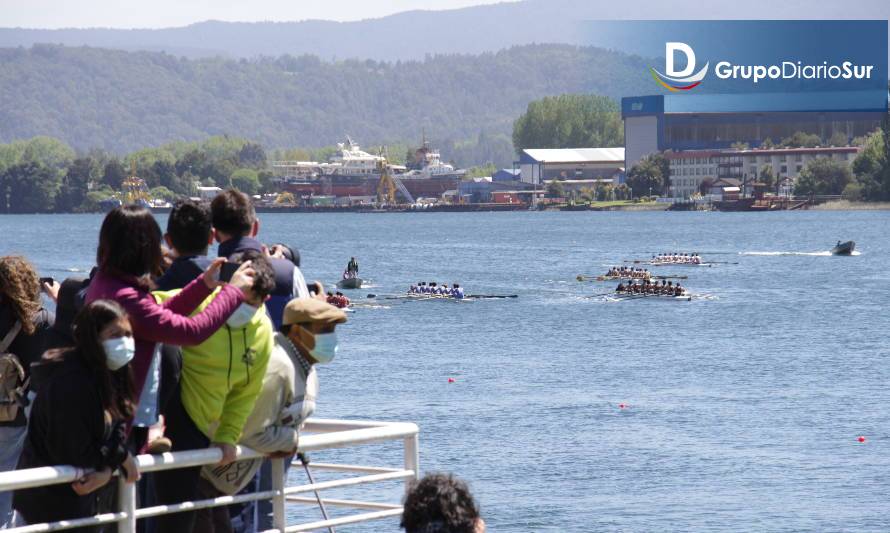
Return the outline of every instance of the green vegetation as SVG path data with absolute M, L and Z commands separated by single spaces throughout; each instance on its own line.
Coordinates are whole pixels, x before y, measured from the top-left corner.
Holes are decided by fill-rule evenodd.
M 807 163 L 800 173 L 795 188 L 795 193 L 801 195 L 840 195 L 853 180 L 853 176 L 849 166 L 845 163 L 828 158 L 816 158 Z
M 389 157 L 397 162 L 408 148 L 418 146 L 424 129 L 445 159 L 464 167 L 489 162 L 507 168 L 514 158 L 510 138 L 515 118 L 535 99 L 562 93 L 593 93 L 615 98 L 652 89 L 643 58 L 595 48 L 548 44 L 520 46 L 481 55 L 434 55 L 422 61 L 381 62 L 370 60 L 325 61 L 313 56 L 287 56 L 237 60 L 219 58 L 190 60 L 165 54 L 50 45 L 0 49 L 0 99 L 3 103 L 0 143 L 48 134 L 83 152 L 95 148 L 118 154 L 180 140 L 193 142 L 220 135 L 248 136 L 269 150 L 297 146 L 315 149 L 341 142 L 347 133 L 364 147 L 390 146 Z M 614 146 L 622 141 L 613 134 L 621 126 L 616 112 L 610 131 L 577 140 L 588 146 Z M 218 168 L 212 178 L 218 183 L 227 180 L 235 168 Z M 242 160 L 261 157 L 251 147 Z
M 885 118 L 880 128 L 862 140 L 861 150 L 853 162 L 852 169 L 855 179 L 854 186 L 849 189 L 844 189 L 843 194 L 850 196 L 858 196 L 857 199 L 869 201 L 890 201 L 890 116 Z
M 662 153 L 656 153 L 645 157 L 628 171 L 626 181 L 636 197 L 655 195 L 661 195 L 669 186 L 669 163 Z
M 623 126 L 618 103 L 610 97 L 592 95 L 566 94 L 558 96 L 548 97 L 529 103 L 526 112 L 515 121 L 513 128 L 513 145 L 517 153 L 527 148 L 615 147 L 624 145 Z

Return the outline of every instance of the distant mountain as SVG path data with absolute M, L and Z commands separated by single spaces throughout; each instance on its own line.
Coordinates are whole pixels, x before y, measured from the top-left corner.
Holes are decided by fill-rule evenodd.
M 528 0 L 523 2 L 486 5 L 446 11 L 411 11 L 375 19 L 344 23 L 325 21 L 238 23 L 209 21 L 183 27 L 152 30 L 84 29 L 43 30 L 39 29 L 0 28 L 0 47 L 14 47 L 45 43 L 133 50 L 161 51 L 193 58 L 214 56 L 245 57 L 313 54 L 325 59 L 366 58 L 381 60 L 423 59 L 427 54 L 478 53 L 531 43 L 560 43 L 601 46 L 636 53 L 631 42 L 614 43 L 597 40 L 596 36 L 579 30 L 579 22 L 584 20 L 689 19 L 753 19 L 767 17 L 771 19 L 890 19 L 890 3 L 885 0 L 860 0 L 841 2 L 834 0 L 751 0 L 747 1 L 655 0 Z
M 195 140 L 222 133 L 258 140 L 268 148 L 297 146 L 314 147 L 333 144 L 347 133 L 366 145 L 372 142 L 418 142 L 423 130 L 437 141 L 476 139 L 481 133 L 508 141 L 513 122 L 533 99 L 564 93 L 594 93 L 614 97 L 653 90 L 644 58 L 596 48 L 551 44 L 516 47 L 489 54 L 433 56 L 423 61 L 379 62 L 369 60 L 323 61 L 313 56 L 284 56 L 274 59 L 238 60 L 217 58 L 190 60 L 156 52 L 130 52 L 82 47 L 75 48 L 48 45 L 0 50 L 0 142 L 40 135 L 58 137 L 77 149 L 102 148 L 120 153 L 177 140 Z

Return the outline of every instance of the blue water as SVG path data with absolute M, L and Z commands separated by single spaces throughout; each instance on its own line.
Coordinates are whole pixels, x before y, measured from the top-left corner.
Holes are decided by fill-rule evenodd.
M 469 293 L 519 294 L 518 300 L 389 302 L 382 308 L 359 308 L 342 329 L 342 350 L 336 361 L 320 370 L 319 416 L 414 421 L 420 425 L 422 470 L 454 472 L 469 482 L 492 532 L 576 531 L 887 531 L 890 462 L 887 315 L 890 212 L 696 213 L 567 213 L 262 215 L 261 237 L 268 242 L 284 241 L 300 248 L 307 277 L 334 282 L 352 254 L 373 286 L 350 295 L 398 293 L 416 281 L 461 282 Z M 25 252 L 47 276 L 64 277 L 66 268 L 87 269 L 92 262 L 100 216 L 0 216 L 4 253 Z M 601 274 L 610 264 L 672 250 L 701 252 L 706 260 L 738 263 L 705 268 L 660 268 L 659 272 L 689 275 L 688 289 L 711 297 L 685 302 L 646 300 L 611 302 L 599 296 L 613 285 L 575 282 L 577 273 Z M 400 446 L 370 445 L 358 449 L 319 453 L 313 459 L 401 466 Z M 820 255 L 837 240 L 856 239 L 859 256 L 843 258 Z M 398 499 L 400 486 L 391 483 L 381 492 L 348 491 L 368 499 Z M 395 531 L 396 520 L 338 529 L 345 531 Z M 319 513 L 312 507 L 291 513 L 314 519 Z M 304 482 L 300 471 L 291 471 L 292 482 Z

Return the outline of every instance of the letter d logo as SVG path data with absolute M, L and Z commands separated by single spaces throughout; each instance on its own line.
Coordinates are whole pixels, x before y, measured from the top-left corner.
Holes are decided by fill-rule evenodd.
M 709 66 L 709 62 L 697 73 L 693 75 L 696 62 L 695 54 L 692 48 L 688 44 L 680 42 L 667 42 L 665 45 L 665 74 L 662 74 L 652 67 L 650 67 L 653 77 L 659 84 L 673 92 L 680 90 L 689 90 L 699 85 L 706 74 Z M 686 57 L 686 67 L 681 71 L 675 70 L 675 57 L 677 52 L 683 53 Z

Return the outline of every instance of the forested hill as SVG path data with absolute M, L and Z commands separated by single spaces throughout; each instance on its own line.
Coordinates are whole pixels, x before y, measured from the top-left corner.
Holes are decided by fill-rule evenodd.
M 144 29 L 73 28 L 57 29 L 0 28 L 0 47 L 14 47 L 45 43 L 133 50 L 162 51 L 192 57 L 223 55 L 235 58 L 245 57 L 313 54 L 325 59 L 368 58 L 380 60 L 421 59 L 428 53 L 481 53 L 529 43 L 559 43 L 602 46 L 632 52 L 636 51 L 633 41 L 601 41 L 604 33 L 583 31 L 581 21 L 624 19 L 678 20 L 771 18 L 776 20 L 806 18 L 825 20 L 890 18 L 890 4 L 885 0 L 858 0 L 852 3 L 833 0 L 749 0 L 744 2 L 688 0 L 528 0 L 440 11 L 408 11 L 374 19 L 346 22 L 311 20 L 295 22 L 233 22 L 207 21 L 176 28 Z
M 480 55 L 446 55 L 429 57 L 425 60 L 392 63 L 353 60 L 329 62 L 310 56 L 238 60 L 210 59 L 188 60 L 161 53 L 38 45 L 31 48 L 0 49 L 0 143 L 40 135 L 58 137 L 77 149 L 101 148 L 119 153 L 176 140 L 197 140 L 211 135 L 228 134 L 249 138 L 271 147 L 331 145 L 348 134 L 364 144 L 419 140 L 422 131 L 438 140 L 464 140 L 483 133 L 510 135 L 513 122 L 534 98 L 565 93 L 593 93 L 615 97 L 653 91 L 645 59 L 610 51 L 566 45 L 528 45 Z

